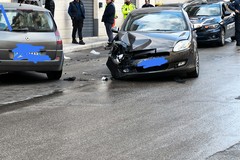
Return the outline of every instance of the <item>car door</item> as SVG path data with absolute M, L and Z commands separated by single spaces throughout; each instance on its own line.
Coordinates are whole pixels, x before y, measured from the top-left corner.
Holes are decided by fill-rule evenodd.
M 235 36 L 235 24 L 234 15 L 226 9 L 225 4 L 222 4 L 222 14 L 223 24 L 225 29 L 226 35 L 225 34 L 226 38 L 227 38 Z

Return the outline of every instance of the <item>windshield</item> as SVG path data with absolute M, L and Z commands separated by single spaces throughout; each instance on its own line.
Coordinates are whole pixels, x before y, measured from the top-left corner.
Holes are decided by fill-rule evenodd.
M 126 31 L 183 31 L 188 29 L 185 19 L 182 13 L 180 12 L 164 11 L 160 11 L 162 12 L 154 13 L 146 13 L 133 16 L 129 18 L 124 29 Z
M 8 20 L 12 28 L 12 31 L 19 31 L 38 32 L 52 32 L 56 30 L 56 28 L 51 16 L 50 15 L 48 12 L 35 11 L 23 10 L 5 10 Z M 0 31 L 9 31 L 7 23 L 2 11 L 0 9 Z
M 218 4 L 210 4 L 206 5 L 192 6 L 186 7 L 186 12 L 188 13 L 189 17 L 202 16 L 217 16 L 221 15 L 220 5 Z

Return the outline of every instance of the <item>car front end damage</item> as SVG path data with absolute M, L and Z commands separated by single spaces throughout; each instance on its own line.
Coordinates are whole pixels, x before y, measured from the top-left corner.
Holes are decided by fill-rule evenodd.
M 202 26 L 202 27 L 197 29 L 197 41 L 200 42 L 218 42 L 221 38 L 221 30 L 222 28 L 220 24 L 214 24 L 212 25 L 208 25 Z
M 181 74 L 193 71 L 195 66 L 195 61 L 196 51 L 194 45 L 191 41 L 187 40 L 180 40 L 176 42 L 168 41 L 168 45 L 160 45 L 162 44 L 154 45 L 150 45 L 153 43 L 153 39 L 142 39 L 138 40 L 134 39 L 129 40 L 133 42 L 128 44 L 122 39 L 114 42 L 112 50 L 110 51 L 110 55 L 107 62 L 107 65 L 113 77 L 118 79 L 127 78 L 132 78 L 140 76 L 146 76 L 144 75 L 153 76 L 175 74 Z M 161 39 L 160 41 L 154 44 L 161 43 Z

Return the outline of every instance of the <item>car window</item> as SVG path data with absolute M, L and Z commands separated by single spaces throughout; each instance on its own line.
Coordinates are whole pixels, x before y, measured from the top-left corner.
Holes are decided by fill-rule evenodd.
M 56 28 L 51 16 L 48 12 L 37 11 L 27 10 L 5 10 L 6 14 L 11 26 L 12 26 L 13 31 L 19 31 L 38 32 L 52 32 L 56 30 Z M 0 11 L 0 31 L 8 31 L 8 29 L 6 21 L 4 16 L 3 15 L 2 11 Z
M 149 13 L 139 14 L 135 16 L 130 17 L 125 27 L 125 31 L 180 31 L 187 30 L 188 28 L 184 17 L 182 13 L 181 12 L 161 11 L 162 12 L 154 13 Z
M 221 8 L 219 4 L 206 4 L 208 5 L 204 5 L 190 6 L 186 7 L 186 10 L 189 16 L 189 17 L 202 16 L 217 16 L 221 15 Z

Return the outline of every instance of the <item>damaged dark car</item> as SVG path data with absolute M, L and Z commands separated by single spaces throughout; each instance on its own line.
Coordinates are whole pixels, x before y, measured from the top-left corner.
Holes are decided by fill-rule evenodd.
M 180 75 L 185 75 L 196 78 L 199 74 L 199 57 L 197 49 L 196 34 L 186 12 L 181 7 L 160 7 L 156 8 L 139 9 L 132 12 L 125 21 L 120 31 L 114 30 L 112 31 L 117 32 L 114 42 L 108 58 L 107 65 L 114 79 L 136 78 L 137 76 L 144 77 L 174 74 Z

